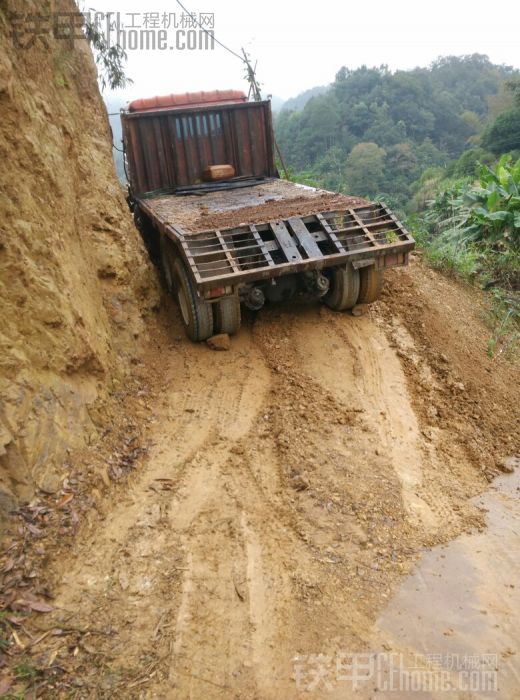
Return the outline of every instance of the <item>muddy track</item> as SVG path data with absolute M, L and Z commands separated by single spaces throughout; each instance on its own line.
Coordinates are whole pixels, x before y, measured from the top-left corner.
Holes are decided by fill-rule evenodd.
M 394 294 L 364 317 L 336 314 L 318 305 L 292 305 L 263 310 L 255 319 L 248 317 L 229 353 L 217 353 L 183 339 L 176 311 L 170 307 L 154 333 L 151 373 L 155 378 L 151 426 L 144 438 L 151 447 L 138 472 L 126 483 L 107 494 L 68 552 L 50 566 L 57 610 L 49 624 L 79 628 L 85 633 L 72 661 L 83 697 L 210 698 L 296 698 L 295 656 L 313 653 L 333 655 L 339 649 L 362 651 L 370 644 L 372 624 L 424 547 L 435 545 L 483 523 L 481 512 L 467 499 L 482 490 L 487 482 L 466 437 L 449 420 L 425 419 L 427 406 L 445 396 L 444 418 L 449 419 L 450 379 L 420 350 L 413 324 L 390 312 Z M 67 656 L 65 648 L 49 642 L 48 650 Z

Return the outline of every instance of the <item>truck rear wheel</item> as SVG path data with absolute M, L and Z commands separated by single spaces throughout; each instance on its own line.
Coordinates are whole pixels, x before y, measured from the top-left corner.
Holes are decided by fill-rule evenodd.
M 159 265 L 161 251 L 160 250 L 159 233 L 155 229 L 150 219 L 142 212 L 140 208 L 136 205 L 133 211 L 134 223 L 140 234 L 146 249 L 151 260 L 155 265 Z
M 205 340 L 213 335 L 213 316 L 211 305 L 198 297 L 196 290 L 189 277 L 183 262 L 175 253 L 173 245 L 167 238 L 163 237 L 161 244 L 161 259 L 167 288 L 169 292 L 176 296 L 181 315 L 181 318 L 187 334 L 190 339 L 196 342 Z
M 383 271 L 375 269 L 374 265 L 373 265 L 360 269 L 360 286 L 357 304 L 369 304 L 379 299 L 381 293 L 383 281 Z
M 213 304 L 214 316 L 214 327 L 215 333 L 225 333 L 232 335 L 238 332 L 241 322 L 241 316 L 240 301 L 238 296 L 234 296 L 224 298 Z
M 355 269 L 349 261 L 345 266 L 329 269 L 330 289 L 324 297 L 325 304 L 331 309 L 339 311 L 350 309 L 357 303 L 360 289 L 360 279 L 359 270 Z
M 168 292 L 173 295 L 174 293 L 173 266 L 175 261 L 175 252 L 172 244 L 166 236 L 161 235 L 160 246 L 160 261 L 166 287 Z

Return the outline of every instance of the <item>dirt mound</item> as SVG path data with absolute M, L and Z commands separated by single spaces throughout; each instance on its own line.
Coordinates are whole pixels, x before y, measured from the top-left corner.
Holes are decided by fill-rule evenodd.
M 248 224 L 269 221 L 277 219 L 286 219 L 291 216 L 304 216 L 318 212 L 347 208 L 366 203 L 366 200 L 356 197 L 348 197 L 343 195 L 329 194 L 323 194 L 312 198 L 302 196 L 286 200 L 282 202 L 272 201 L 240 209 L 216 213 L 206 213 L 202 211 L 200 217 L 194 222 L 191 231 L 201 231 L 216 228 L 220 229 L 237 226 L 244 223 Z
M 98 91 L 93 60 L 86 42 L 77 39 L 74 48 L 46 34 L 47 49 L 39 39 L 28 49 L 15 48 L 6 15 L 0 14 L 0 113 L 0 292 L 2 300 L 0 339 L 0 508 L 9 508 L 16 498 L 30 498 L 36 485 L 48 491 L 56 490 L 63 475 L 63 462 L 69 449 L 97 439 L 101 403 L 122 381 L 139 348 L 137 340 L 143 333 L 142 313 L 158 301 L 154 276 L 128 215 L 112 162 L 111 142 L 105 109 Z M 40 10 L 36 2 L 10 2 L 8 12 L 32 13 Z M 63 0 L 58 8 L 65 13 L 78 11 L 72 0 Z
M 305 186 L 281 179 L 274 179 L 243 188 L 235 188 L 205 193 L 203 198 L 196 194 L 157 197 L 148 199 L 146 204 L 162 221 L 181 226 L 187 234 L 211 229 L 233 227 L 242 224 L 266 222 L 278 219 L 286 219 L 292 216 L 303 216 L 319 212 L 341 209 L 367 204 L 366 200 L 359 197 L 352 197 Z
M 295 659 L 319 653 L 332 658 L 343 650 L 362 652 L 372 649 L 373 624 L 424 549 L 444 543 L 463 532 L 484 530 L 484 511 L 469 499 L 485 489 L 500 457 L 518 453 L 518 409 L 513 398 L 519 371 L 510 363 L 486 357 L 487 330 L 480 317 L 484 307 L 480 295 L 429 270 L 413 258 L 410 270 L 389 270 L 384 297 L 361 318 L 334 312 L 317 304 L 287 303 L 245 315 L 242 331 L 232 339 L 230 352 L 218 353 L 185 339 L 177 309 L 168 307 L 153 328 L 148 354 L 138 368 L 141 400 L 126 407 L 133 423 L 122 446 L 106 440 L 102 449 L 87 449 L 76 470 L 89 474 L 82 483 L 73 479 L 56 496 L 43 498 L 21 514 L 4 562 L 2 586 L 19 610 L 35 605 L 55 609 L 18 629 L 19 643 L 25 644 L 44 636 L 30 653 L 43 678 L 42 697 L 56 697 L 73 682 L 91 697 L 226 697 L 297 698 Z M 141 444 L 134 436 L 141 425 L 144 443 L 128 481 L 120 476 Z M 32 599 L 25 588 L 21 603 L 17 586 L 32 586 Z
M 478 469 L 490 480 L 501 471 L 504 458 L 520 451 L 518 428 L 520 414 L 517 399 L 520 374 L 518 365 L 501 356 L 488 357 L 487 346 L 491 331 L 485 328 L 488 301 L 481 291 L 470 285 L 455 282 L 433 271 L 413 256 L 410 268 L 396 270 L 389 276 L 381 305 L 389 322 L 387 331 L 391 336 L 410 381 L 419 388 L 414 392 L 415 407 L 428 427 L 428 435 L 450 430 L 456 433 L 458 442 Z M 454 450 L 452 444 L 446 443 L 444 447 L 448 455 Z

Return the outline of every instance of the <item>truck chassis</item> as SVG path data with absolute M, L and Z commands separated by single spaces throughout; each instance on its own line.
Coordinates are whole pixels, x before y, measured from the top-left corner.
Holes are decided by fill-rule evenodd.
M 204 295 L 213 288 L 275 278 L 280 276 L 340 265 L 350 261 L 357 268 L 374 265 L 377 269 L 407 263 L 407 253 L 414 248 L 414 239 L 384 204 L 377 203 L 336 211 L 320 212 L 303 217 L 292 216 L 285 220 L 276 220 L 222 229 L 209 230 L 187 235 L 181 226 L 155 221 L 162 233 L 173 241 L 190 272 L 198 290 Z M 148 208 L 145 201 L 140 201 L 139 206 L 153 219 L 153 211 Z

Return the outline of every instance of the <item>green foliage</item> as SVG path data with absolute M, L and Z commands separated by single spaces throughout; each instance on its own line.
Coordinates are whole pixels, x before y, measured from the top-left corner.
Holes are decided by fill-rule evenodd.
M 407 222 L 418 243 L 424 250 L 427 261 L 433 266 L 453 273 L 467 280 L 479 282 L 483 287 L 492 289 L 492 307 L 490 318 L 493 328 L 493 334 L 489 340 L 488 352 L 493 355 L 504 352 L 509 356 L 517 352 L 520 326 L 520 159 L 514 163 L 511 157 L 505 154 L 493 168 L 483 165 L 479 165 L 479 178 L 477 184 L 468 179 L 444 181 L 423 216 L 415 215 Z
M 360 143 L 354 146 L 347 159 L 345 174 L 347 189 L 349 193 L 357 195 L 367 195 L 372 196 L 376 194 L 383 185 L 383 168 L 386 152 L 376 144 L 370 143 Z
M 507 80 L 505 84 L 508 91 L 512 94 L 513 100 L 517 107 L 520 107 L 520 79 L 517 75 L 513 78 Z
M 108 85 L 111 90 L 123 88 L 134 82 L 126 76 L 124 69 L 124 65 L 127 59 L 127 55 L 123 48 L 118 44 L 110 46 L 107 40 L 99 13 L 95 11 L 93 11 L 85 16 L 85 21 L 84 30 L 86 38 L 92 48 L 98 68 L 98 78 L 103 91 Z
M 425 216 L 425 221 L 431 225 L 435 231 L 451 239 L 456 239 L 463 243 L 469 241 L 490 243 L 498 248 L 520 249 L 520 160 L 513 164 L 510 156 L 504 155 L 494 169 L 482 164 L 479 169 L 479 182 L 475 186 L 463 181 L 456 182 L 438 193 L 437 197 L 432 201 Z
M 429 241 L 429 246 L 426 251 L 426 259 L 434 268 L 444 270 L 455 274 L 469 281 L 473 281 L 482 269 L 482 253 L 478 250 L 470 246 L 461 245 L 450 236 L 442 235 L 435 239 Z
M 331 146 L 316 162 L 314 168 L 312 168 L 313 178 L 317 185 L 333 191 L 343 191 L 345 180 L 345 162 L 343 150 L 338 146 Z
M 479 170 L 481 164 L 490 165 L 495 161 L 494 155 L 480 147 L 478 148 L 473 148 L 466 151 L 461 155 L 454 165 L 454 177 L 477 177 Z
M 312 187 L 317 187 L 319 186 L 312 175 L 312 174 L 305 171 L 302 171 L 296 174 L 290 167 L 287 171 L 287 180 L 300 184 L 306 185 Z M 281 164 L 277 163 L 278 170 L 281 171 Z
M 309 172 L 322 187 L 371 196 L 383 192 L 404 208 L 417 193 L 422 172 L 431 166 L 443 169 L 443 177 L 476 176 L 476 162 L 491 164 L 493 158 L 478 145 L 490 113 L 490 101 L 500 93 L 512 104 L 512 90 L 505 87 L 506 83 L 518 81 L 518 73 L 510 67 L 493 65 L 486 56 L 476 55 L 441 58 L 428 68 L 391 72 L 386 65 L 376 68 L 340 69 L 330 87 L 309 99 L 299 111 L 283 108 L 274 121 L 277 138 L 287 163 L 297 171 Z M 370 162 L 370 173 L 363 174 L 354 150 L 358 145 L 373 144 L 384 151 L 383 159 L 376 155 Z M 459 157 L 469 149 L 471 153 L 459 162 Z M 376 171 L 372 164 L 375 160 L 380 167 Z
M 493 332 L 488 342 L 487 352 L 490 357 L 494 357 L 500 354 L 504 354 L 509 360 L 517 356 L 520 342 L 520 302 L 518 296 L 514 296 L 503 289 L 494 289 L 492 293 L 492 303 L 490 313 L 490 321 L 493 327 Z
M 26 659 L 18 664 L 14 669 L 15 675 L 18 680 L 30 683 L 34 682 L 41 674 L 41 671 L 32 664 L 30 660 Z
M 496 154 L 500 154 L 520 148 L 520 108 L 517 107 L 500 114 L 485 132 L 482 139 L 482 143 L 484 147 Z
M 489 117 L 495 119 L 500 114 L 515 107 L 515 101 L 514 96 L 510 88 L 508 88 L 508 81 L 503 81 L 499 86 L 499 88 L 496 94 L 487 96 L 486 99 L 488 106 Z
M 480 187 L 470 187 L 465 192 L 465 200 L 469 207 L 470 214 L 464 225 L 468 234 L 476 241 L 485 239 L 491 242 L 510 246 L 514 248 L 520 248 L 520 160 L 512 164 L 510 155 L 504 155 L 494 169 L 483 165 L 480 169 Z
M 0 653 L 3 653 L 9 648 L 10 644 L 9 638 L 10 634 L 10 628 L 8 620 L 8 613 L 5 611 L 0 611 Z

